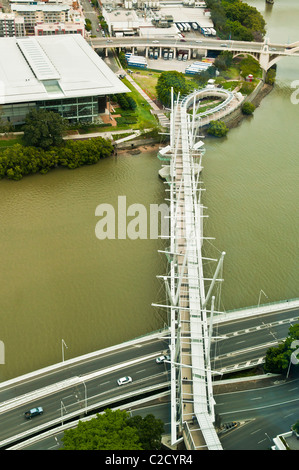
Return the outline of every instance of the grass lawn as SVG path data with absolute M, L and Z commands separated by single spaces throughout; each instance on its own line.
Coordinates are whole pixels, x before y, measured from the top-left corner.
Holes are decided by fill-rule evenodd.
M 128 88 L 130 89 L 132 94 L 130 94 L 137 104 L 137 108 L 134 113 L 137 118 L 137 124 L 133 125 L 132 124 L 132 128 L 141 129 L 141 128 L 154 127 L 157 125 L 157 121 L 154 115 L 152 115 L 150 111 L 151 109 L 150 105 L 147 102 L 136 90 L 129 81 L 124 78 L 123 81 Z
M 134 80 L 144 91 L 151 99 L 156 99 L 156 87 L 158 79 L 161 73 L 148 70 L 140 70 L 142 71 L 138 71 L 138 73 L 134 71 L 131 75 Z
M 12 146 L 16 144 L 22 144 L 22 136 L 14 138 L 10 138 L 4 139 L 6 138 L 0 138 L 0 150 Z

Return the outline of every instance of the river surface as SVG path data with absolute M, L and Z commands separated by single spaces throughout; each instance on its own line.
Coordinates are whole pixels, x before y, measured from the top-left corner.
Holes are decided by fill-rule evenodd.
M 140 155 L 124 155 L 102 161 L 96 165 L 74 170 L 58 170 L 45 175 L 28 176 L 19 182 L 0 181 L 0 257 L 1 261 L 0 338 L 5 344 L 5 364 L 0 366 L 0 381 L 61 361 L 63 339 L 65 359 L 113 345 L 163 327 L 166 318 L 164 314 L 151 306 L 152 302 L 165 302 L 164 287 L 155 275 L 165 273 L 165 258 L 156 251 L 163 248 L 162 240 L 100 240 L 95 237 L 96 207 L 102 203 L 112 204 L 117 212 L 118 196 L 126 195 L 128 206 L 133 203 L 143 204 L 149 211 L 149 205 L 164 202 L 164 184 L 157 176 L 160 165 L 155 153 L 150 152 Z M 216 239 L 205 243 L 205 252 L 214 256 L 225 250 L 222 292 L 222 306 L 225 310 L 290 298 L 298 297 L 298 235 L 299 105 L 291 104 L 292 82 L 299 79 L 299 58 L 283 59 L 278 64 L 277 82 L 273 91 L 263 101 L 252 117 L 245 120 L 224 139 L 206 139 L 203 178 L 205 190 L 204 200 L 209 217 L 205 223 L 205 235 Z M 262 1 L 247 1 L 264 13 L 271 42 L 290 42 L 298 40 L 299 5 L 297 0 L 276 1 L 274 7 L 266 8 Z M 206 273 L 212 275 L 216 264 L 205 265 Z

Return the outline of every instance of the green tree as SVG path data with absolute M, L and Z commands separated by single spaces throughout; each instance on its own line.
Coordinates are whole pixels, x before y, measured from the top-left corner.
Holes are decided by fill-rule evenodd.
M 265 80 L 265 83 L 270 85 L 274 85 L 276 76 L 277 65 L 276 64 L 270 68 L 267 72 Z
M 137 429 L 139 437 L 143 450 L 157 450 L 161 449 L 161 442 L 162 434 L 164 430 L 164 424 L 160 419 L 156 419 L 151 413 L 144 418 L 138 415 L 138 416 L 131 417 L 128 421 L 129 425 Z
M 211 121 L 207 130 L 207 133 L 210 135 L 218 137 L 225 137 L 229 129 L 228 128 L 223 121 Z
M 23 139 L 26 145 L 47 149 L 52 146 L 61 144 L 63 142 L 62 133 L 65 128 L 65 124 L 63 118 L 57 113 L 43 109 L 32 109 L 26 117 L 23 129 L 24 132 Z
M 255 109 L 255 105 L 253 103 L 249 102 L 245 102 L 242 107 L 242 113 L 246 115 L 252 115 Z
M 85 27 L 86 31 L 91 31 L 92 29 L 92 25 L 91 21 L 87 18 L 85 20 Z
M 292 353 L 295 351 L 292 346 L 293 342 L 299 340 L 299 324 L 295 324 L 289 328 L 288 337 L 276 347 L 272 347 L 268 349 L 266 353 L 264 369 L 266 372 L 277 373 L 286 373 L 289 367 Z M 298 364 L 294 364 L 294 368 L 295 366 L 298 370 Z
M 298 434 L 299 434 L 299 419 L 292 427 L 293 430 Z
M 97 417 L 85 422 L 79 421 L 78 425 L 75 429 L 66 430 L 62 439 L 63 445 L 63 450 L 155 450 L 161 448 L 161 437 L 163 430 L 163 424 L 161 420 L 157 420 L 153 415 L 147 415 L 144 419 L 140 416 L 130 417 L 126 411 L 106 409 L 103 414 L 97 414 Z
M 142 450 L 137 430 L 127 424 L 128 412 L 119 410 L 114 411 L 107 409 L 104 414 L 97 414 L 97 417 L 85 422 L 79 421 L 78 425 L 75 429 L 66 430 L 62 439 L 63 445 L 63 450 Z
M 217 30 L 221 37 L 247 41 L 252 41 L 254 37 L 257 40 L 261 40 L 265 33 L 265 21 L 263 17 L 257 9 L 248 5 L 240 0 L 206 0 L 207 7 L 211 10 L 211 17 Z
M 52 169 L 59 166 L 66 167 L 70 169 L 78 168 L 83 165 L 89 165 L 97 163 L 100 159 L 109 157 L 113 153 L 114 149 L 111 141 L 99 137 L 84 141 L 67 141 L 58 147 L 54 146 L 46 150 L 39 147 L 25 146 L 18 144 L 7 148 L 0 153 L 0 178 L 6 177 L 10 179 L 17 180 L 21 179 L 25 175 L 37 173 L 45 174 Z
M 161 103 L 168 107 L 171 105 L 171 88 L 173 88 L 174 96 L 176 98 L 180 92 L 180 95 L 188 94 L 189 88 L 183 73 L 175 71 L 168 71 L 166 72 L 162 72 L 159 77 L 157 82 L 156 89 L 158 98 Z
M 227 51 L 222 51 L 216 58 L 214 64 L 215 67 L 219 70 L 226 70 L 232 65 L 233 59 L 233 55 L 231 52 Z

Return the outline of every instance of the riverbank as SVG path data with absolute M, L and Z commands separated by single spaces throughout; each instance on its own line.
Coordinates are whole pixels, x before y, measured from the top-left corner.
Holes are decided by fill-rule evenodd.
M 162 144 L 153 139 L 152 138 L 152 142 L 146 143 L 145 143 L 141 141 L 140 140 L 135 143 L 131 143 L 131 146 L 120 146 L 122 147 L 116 149 L 115 151 L 115 155 L 119 156 L 120 155 L 124 155 L 128 154 L 133 155 L 137 155 L 141 153 L 156 152 L 158 153 L 159 149 L 165 144 Z
M 252 94 L 247 97 L 246 101 L 251 102 L 257 108 L 261 103 L 264 98 L 273 90 L 273 86 L 264 83 L 259 90 L 255 90 Z M 241 106 L 231 114 L 224 118 L 223 121 L 227 126 L 230 129 L 237 127 L 242 121 L 251 116 L 244 115 L 242 111 L 242 106 Z
M 241 102 L 239 106 L 230 113 L 226 115 L 221 118 L 217 119 L 223 122 L 230 129 L 237 127 L 243 120 L 247 118 L 252 116 L 245 115 L 242 111 L 242 107 L 245 102 L 250 102 L 255 105 L 256 109 L 260 105 L 263 99 L 273 90 L 273 86 L 261 82 L 252 93 L 246 97 L 246 99 Z M 208 136 L 207 131 L 209 124 L 208 124 L 201 128 L 200 127 L 200 131 L 204 136 Z

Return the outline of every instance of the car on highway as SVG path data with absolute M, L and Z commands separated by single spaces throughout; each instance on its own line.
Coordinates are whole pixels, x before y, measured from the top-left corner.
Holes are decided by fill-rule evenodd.
M 30 419 L 35 416 L 37 416 L 43 414 L 43 408 L 41 407 L 37 407 L 30 409 L 31 410 L 25 412 L 25 417 L 26 419 Z
M 194 42 L 198 43 L 202 43 L 204 41 L 201 40 L 197 40 Z
M 165 363 L 163 362 L 168 361 L 170 360 L 170 356 L 168 355 L 162 355 L 156 358 L 156 363 L 160 364 L 161 363 Z
M 221 47 L 228 47 L 227 44 L 223 44 L 225 43 L 221 44 Z
M 126 384 L 132 382 L 132 378 L 130 376 L 127 376 L 123 377 L 117 380 L 117 384 L 120 386 L 124 384 Z
M 153 43 L 159 43 L 159 41 L 158 40 L 154 40 Z
M 106 42 L 109 43 L 111 43 L 114 42 L 110 39 L 109 38 Z

